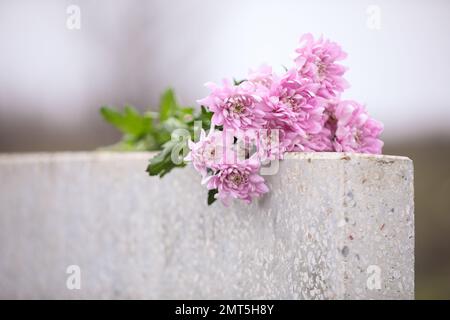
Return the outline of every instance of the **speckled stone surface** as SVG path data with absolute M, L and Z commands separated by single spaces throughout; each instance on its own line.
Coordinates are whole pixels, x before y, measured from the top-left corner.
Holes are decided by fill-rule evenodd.
M 264 299 L 412 299 L 414 295 L 414 245 L 413 164 L 408 158 L 334 153 L 296 153 L 281 162 L 278 175 L 267 177 L 271 192 L 251 205 L 236 203 L 227 209 L 219 202 L 210 207 L 206 206 L 206 191 L 200 184 L 200 178 L 192 168 L 177 169 L 163 179 L 148 177 L 144 171 L 150 154 L 78 153 L 0 155 L 0 298 L 81 298 Z M 81 270 L 81 290 L 69 290 L 66 286 L 68 265 L 78 265 Z

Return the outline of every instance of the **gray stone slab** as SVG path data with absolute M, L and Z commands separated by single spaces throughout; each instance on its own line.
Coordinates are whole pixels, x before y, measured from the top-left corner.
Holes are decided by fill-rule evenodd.
M 409 158 L 335 153 L 294 153 L 280 163 L 279 174 L 267 177 L 271 192 L 251 205 L 235 203 L 227 209 L 219 202 L 210 207 L 206 206 L 206 190 L 200 184 L 200 178 L 192 168 L 177 169 L 162 179 L 148 177 L 145 172 L 149 154 L 143 153 L 73 153 L 0 155 L 0 298 L 76 298 L 271 299 L 414 299 L 414 239 L 413 164 Z M 66 284 L 70 275 L 66 272 L 69 265 L 80 266 L 81 289 L 69 290 Z

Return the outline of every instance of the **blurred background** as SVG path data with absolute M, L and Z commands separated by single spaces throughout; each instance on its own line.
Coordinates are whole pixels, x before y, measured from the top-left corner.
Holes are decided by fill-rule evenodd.
M 89 150 L 118 141 L 119 133 L 103 122 L 98 111 L 101 105 L 123 106 L 127 102 L 142 110 L 156 106 L 161 93 L 167 86 L 174 88 L 181 103 L 190 105 L 208 93 L 203 84 L 207 81 L 219 81 L 224 77 L 244 78 L 249 68 L 266 62 L 278 69 L 291 65 L 291 58 L 301 33 L 310 32 L 317 36 L 322 34 L 340 43 L 349 56 L 344 64 L 350 68 L 346 76 L 352 87 L 342 96 L 365 103 L 370 113 L 385 124 L 384 153 L 408 156 L 414 160 L 416 200 L 416 298 L 450 298 L 450 80 L 450 2 L 445 0 L 424 1 L 360 0 L 335 1 L 215 0 L 158 0 L 142 1 L 134 0 L 98 1 L 80 0 L 65 1 L 57 0 L 0 0 L 0 152 L 19 152 L 73 150 Z

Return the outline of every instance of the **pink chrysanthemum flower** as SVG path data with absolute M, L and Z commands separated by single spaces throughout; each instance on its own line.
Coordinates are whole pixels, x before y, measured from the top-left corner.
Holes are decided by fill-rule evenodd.
M 287 133 L 287 139 L 289 143 L 287 151 L 292 152 L 328 152 L 333 151 L 332 136 L 332 132 L 329 128 L 324 126 L 320 132 L 312 134 L 299 135 L 294 132 Z
M 270 88 L 274 80 L 274 75 L 271 67 L 266 65 L 261 65 L 258 69 L 254 70 L 250 69 L 247 80 L 248 83 L 252 84 L 261 90 L 268 89 Z
M 282 130 L 271 128 L 264 128 L 257 130 L 243 131 L 236 132 L 236 149 L 238 156 L 242 159 L 248 158 L 254 155 L 259 161 L 264 162 L 282 159 L 285 151 L 286 153 L 288 144 L 284 138 L 285 132 Z
M 270 111 L 266 115 L 266 119 L 269 127 L 283 130 L 287 132 L 294 132 L 299 135 L 305 137 L 308 135 L 317 134 L 322 130 L 323 124 L 323 113 L 324 109 L 322 100 L 314 96 L 318 88 L 318 84 L 313 83 L 305 78 L 301 78 L 296 70 L 292 69 L 272 85 L 270 92 L 264 100 Z
M 225 80 L 222 87 L 208 82 L 207 86 L 211 89 L 210 95 L 198 102 L 213 112 L 212 121 L 213 126 L 207 136 L 203 130 L 199 142 L 189 142 L 190 154 L 186 157 L 202 175 L 202 182 L 210 190 L 217 190 L 215 197 L 228 206 L 231 199 L 240 199 L 249 203 L 254 198 L 268 192 L 268 188 L 263 178 L 259 174 L 261 163 L 272 160 L 281 159 L 286 152 L 324 152 L 331 151 L 344 152 L 381 153 L 383 142 L 378 138 L 384 128 L 381 123 L 369 117 L 363 106 L 353 101 L 340 101 L 340 93 L 349 86 L 343 76 L 347 69 L 337 62 L 347 57 L 338 44 L 322 38 L 316 41 L 311 34 L 306 34 L 300 40 L 300 46 L 296 51 L 296 67 L 279 76 L 274 73 L 271 67 L 264 65 L 255 70 L 250 70 L 246 80 L 237 85 Z M 214 131 L 214 125 L 224 127 L 219 131 Z
M 226 135 L 221 131 L 216 131 L 212 127 L 207 136 L 203 128 L 201 131 L 199 142 L 188 141 L 188 146 L 190 150 L 189 154 L 185 158 L 186 161 L 191 161 L 195 169 L 205 177 L 207 173 L 207 168 L 212 168 L 221 163 L 227 151 L 233 145 L 233 138 L 228 135 Z
M 335 122 L 336 131 L 335 132 L 334 147 L 336 152 L 355 152 L 377 154 L 381 154 L 383 143 L 379 138 L 379 136 L 383 130 L 383 124 L 369 116 L 363 106 L 354 101 L 341 101 L 335 108 L 331 120 Z
M 219 190 L 215 197 L 222 201 L 225 205 L 229 205 L 231 199 L 241 199 L 250 204 L 253 198 L 258 197 L 269 191 L 269 190 L 265 183 L 264 178 L 259 175 L 260 164 L 258 160 L 254 158 L 249 159 L 232 164 L 223 164 L 219 166 L 213 175 L 204 180 L 209 190 L 215 189 Z
M 258 132 L 256 147 L 258 157 L 260 161 L 264 162 L 283 159 L 283 154 L 287 151 L 290 141 L 286 140 L 286 132 L 282 130 L 274 128 L 269 128 L 267 129 L 263 129 Z
M 221 126 L 225 129 L 231 128 L 241 130 L 260 128 L 265 122 L 264 118 L 265 112 L 262 110 L 261 97 L 254 92 L 254 87 L 243 84 L 236 86 L 225 80 L 222 88 L 212 83 L 207 83 L 206 86 L 212 90 L 211 94 L 207 97 L 197 102 L 203 105 L 207 106 L 209 110 L 214 113 L 212 120 L 214 125 Z
M 337 43 L 321 38 L 316 42 L 311 34 L 304 34 L 300 40 L 300 46 L 295 50 L 298 55 L 295 59 L 299 71 L 303 76 L 307 77 L 320 84 L 320 87 L 317 93 L 320 97 L 328 98 L 336 96 L 345 89 L 349 87 L 347 82 L 343 77 L 347 68 L 335 62 L 345 59 L 346 54 Z

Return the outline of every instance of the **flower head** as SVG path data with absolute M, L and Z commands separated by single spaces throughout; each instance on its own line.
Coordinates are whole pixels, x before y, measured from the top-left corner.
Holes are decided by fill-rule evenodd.
M 324 122 L 323 113 L 324 109 L 322 99 L 314 96 L 319 86 L 306 78 L 302 78 L 296 70 L 293 69 L 289 71 L 277 81 L 272 84 L 270 91 L 265 101 L 270 111 L 266 114 L 266 118 L 269 128 L 282 130 L 280 137 L 281 145 L 287 145 L 286 139 L 295 140 L 295 144 L 300 145 L 299 150 L 303 150 L 302 141 L 306 141 L 310 136 L 318 134 L 322 131 Z M 287 146 L 288 151 L 293 148 L 292 142 L 290 142 L 291 146 Z
M 282 159 L 284 153 L 287 149 L 288 144 L 284 138 L 285 131 L 270 127 L 268 128 L 264 128 L 257 130 L 235 132 L 236 144 L 236 148 L 237 154 L 240 159 L 245 159 L 253 156 L 265 164 L 267 161 L 278 160 Z
M 208 190 L 216 189 L 218 190 L 217 197 L 219 199 L 227 206 L 233 198 L 243 200 L 249 204 L 254 197 L 258 197 L 265 193 L 269 190 L 264 181 L 264 179 L 258 173 L 260 166 L 259 161 L 254 158 L 250 158 L 233 164 L 223 164 L 217 167 L 215 173 L 206 180 Z
M 327 98 L 334 97 L 348 87 L 347 81 L 343 78 L 346 68 L 336 62 L 344 59 L 346 55 L 338 44 L 329 40 L 324 40 L 322 37 L 316 42 L 311 34 L 304 34 L 300 40 L 300 46 L 296 50 L 297 56 L 295 60 L 299 71 L 302 75 L 311 79 L 315 82 L 321 84 L 317 95 Z
M 318 86 L 307 79 L 301 78 L 297 71 L 293 69 L 289 71 L 275 83 L 272 86 L 266 102 L 270 108 L 270 112 L 267 117 L 268 121 L 277 124 L 274 126 L 286 129 L 287 126 L 290 130 L 302 133 L 306 132 L 315 133 L 321 131 L 322 114 L 324 109 L 321 104 L 321 100 L 315 96 Z
M 261 65 L 257 70 L 250 69 L 248 75 L 247 82 L 257 87 L 262 90 L 270 88 L 274 80 L 275 75 L 273 72 L 271 67 L 267 65 Z
M 334 147 L 336 152 L 355 152 L 376 154 L 380 154 L 382 149 L 383 143 L 379 138 L 379 136 L 383 130 L 383 125 L 379 122 L 369 116 L 363 106 L 354 101 L 341 101 L 335 108 L 332 119 L 335 121 L 335 132 Z
M 247 79 L 237 84 L 224 80 L 222 87 L 212 83 L 206 84 L 212 92 L 205 98 L 198 101 L 212 112 L 212 127 L 207 136 L 203 130 L 199 142 L 189 142 L 190 153 L 186 157 L 202 175 L 202 182 L 210 190 L 216 191 L 215 198 L 228 205 L 231 199 L 240 199 L 249 203 L 254 198 L 268 192 L 268 188 L 263 178 L 259 174 L 261 164 L 274 160 L 282 159 L 286 152 L 326 152 L 331 151 L 344 152 L 381 153 L 383 142 L 378 138 L 384 128 L 381 123 L 369 117 L 363 106 L 353 101 L 340 101 L 340 93 L 349 86 L 343 76 L 347 69 L 337 62 L 347 57 L 338 44 L 322 38 L 315 40 L 310 33 L 301 38 L 295 61 L 296 67 L 289 70 L 279 76 L 273 72 L 271 67 L 264 65 L 255 70 L 250 70 Z M 215 130 L 214 126 L 222 127 Z
M 207 136 L 203 128 L 201 131 L 199 142 L 188 141 L 188 146 L 190 150 L 189 154 L 185 158 L 186 161 L 191 161 L 195 169 L 204 176 L 206 176 L 208 168 L 213 168 L 222 162 L 227 150 L 232 144 L 232 137 L 225 135 L 222 131 L 218 131 L 211 128 Z
M 237 85 L 233 85 L 228 81 L 223 81 L 223 87 L 219 87 L 211 82 L 205 85 L 211 89 L 211 94 L 207 97 L 197 102 L 208 107 L 208 109 L 214 113 L 212 119 L 213 125 L 223 126 L 225 130 L 231 128 L 242 130 L 259 128 L 265 123 L 264 116 L 263 105 L 261 104 L 262 98 L 256 94 L 254 87 L 246 84 Z
M 320 132 L 312 134 L 301 135 L 291 132 L 287 134 L 287 138 L 289 141 L 288 150 L 286 151 L 293 152 L 328 152 L 333 151 L 332 136 L 332 131 L 328 127 L 324 126 Z

